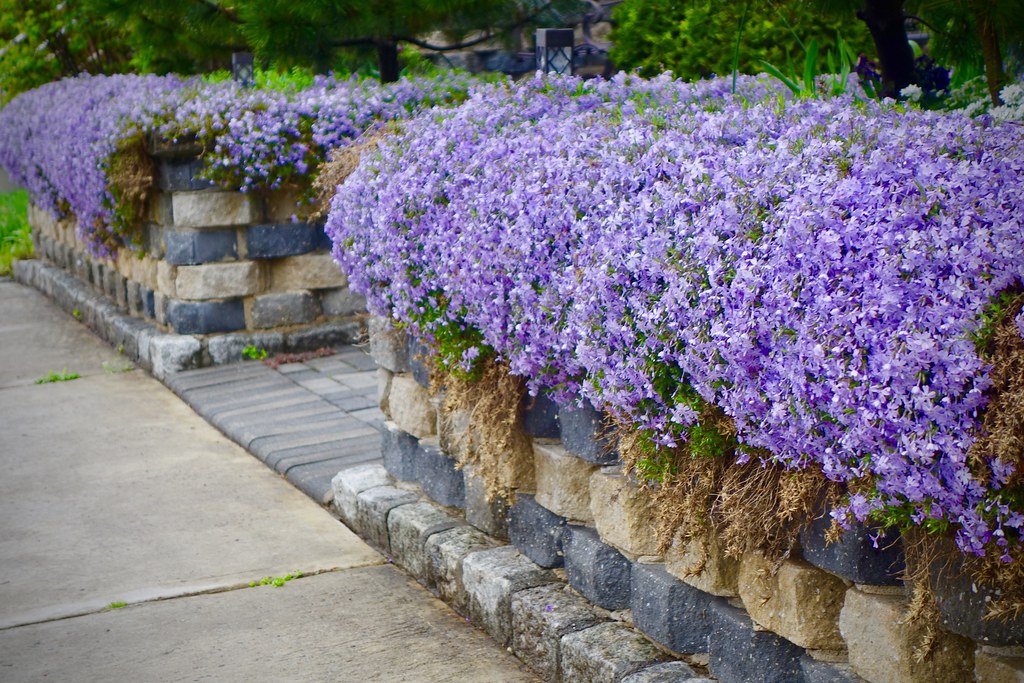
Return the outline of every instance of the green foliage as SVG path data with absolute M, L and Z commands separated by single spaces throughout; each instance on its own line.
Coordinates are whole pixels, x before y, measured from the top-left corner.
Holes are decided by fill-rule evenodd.
M 47 384 L 73 380 L 82 377 L 78 372 L 68 372 L 66 369 L 61 372 L 57 372 L 51 371 L 46 375 L 36 380 L 34 384 Z
M 814 98 L 824 94 L 835 96 L 845 93 L 849 82 L 849 76 L 855 64 L 857 56 L 841 36 L 837 34 L 835 50 L 828 50 L 826 57 L 828 80 L 826 94 L 820 91 L 818 80 L 819 49 L 817 39 L 813 38 L 808 43 L 804 57 L 802 73 L 798 74 L 791 62 L 788 66 L 788 73 L 766 61 L 760 62 L 768 74 L 779 80 L 798 97 Z
M 814 64 L 814 73 L 821 73 L 827 66 L 826 53 L 838 50 L 837 34 L 841 30 L 848 48 L 854 52 L 872 52 L 870 36 L 864 26 L 845 13 L 822 11 L 797 0 L 774 2 L 767 0 L 751 0 L 735 3 L 720 3 L 709 0 L 626 0 L 614 10 L 617 27 L 612 36 L 614 44 L 611 55 L 617 66 L 626 69 L 639 69 L 644 75 L 654 75 L 667 69 L 685 79 L 730 74 L 735 66 L 741 73 L 761 72 L 763 62 L 789 66 L 795 54 L 805 52 L 801 40 L 814 40 L 820 49 Z
M 253 345 L 248 345 L 243 348 L 242 353 L 244 358 L 252 360 L 262 360 L 268 357 L 268 352 L 264 348 Z
M 248 586 L 253 587 L 271 585 L 275 587 L 279 587 L 283 586 L 288 582 L 294 579 L 300 578 L 304 575 L 299 571 L 295 571 L 293 572 L 282 576 L 274 577 L 264 577 L 257 581 L 251 581 Z
M 128 603 L 120 601 L 114 601 L 109 604 L 107 608 L 111 610 L 120 609 L 126 607 Z
M 10 275 L 13 261 L 17 259 L 29 258 L 34 253 L 30 235 L 30 229 L 27 218 L 28 196 L 27 192 L 22 190 L 0 194 L 0 276 Z

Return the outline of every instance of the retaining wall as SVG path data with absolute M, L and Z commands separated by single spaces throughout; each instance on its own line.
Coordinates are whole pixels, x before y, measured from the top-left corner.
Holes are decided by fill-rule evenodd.
M 420 348 L 376 318 L 370 325 L 371 352 L 379 365 L 380 405 L 389 419 L 383 438 L 385 472 L 365 480 L 341 473 L 334 489 L 341 517 L 439 594 L 521 656 L 547 680 L 691 680 L 690 668 L 666 678 L 653 677 L 667 654 L 707 668 L 713 678 L 728 683 L 774 681 L 817 683 L 827 681 L 997 683 L 1024 682 L 1024 618 L 1008 624 L 982 620 L 987 593 L 969 581 L 948 587 L 942 596 L 943 621 L 929 659 L 914 661 L 924 627 L 904 622 L 911 595 L 900 578 L 904 554 L 899 536 L 878 537 L 861 528 L 849 531 L 837 543 L 825 543 L 826 520 L 819 520 L 802 534 L 800 552 L 776 565 L 753 553 L 736 560 L 724 556 L 714 538 L 675 542 L 666 554 L 658 555 L 654 520 L 645 491 L 622 473 L 613 444 L 602 442 L 602 415 L 587 407 L 568 410 L 541 398 L 524 406 L 523 427 L 533 445 L 533 468 L 519 477 L 515 502 L 486 501 L 483 483 L 470 466 L 459 470 L 450 448 L 458 441 L 459 420 L 438 420 L 440 400 L 430 394 Z M 478 564 L 494 561 L 501 565 L 499 586 L 482 587 L 475 578 Z M 621 641 L 637 657 L 608 663 L 599 655 Z M 581 678 L 576 657 L 582 642 L 598 663 Z M 445 509 L 444 514 L 427 511 L 409 489 L 423 493 Z M 500 542 L 515 546 L 517 557 L 497 555 Z M 645 649 L 631 638 L 638 634 L 656 650 Z

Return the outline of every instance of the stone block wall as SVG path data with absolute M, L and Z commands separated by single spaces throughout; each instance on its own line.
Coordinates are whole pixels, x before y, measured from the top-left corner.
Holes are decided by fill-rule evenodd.
M 518 552 L 515 572 L 547 579 L 493 588 L 512 609 L 500 627 L 482 622 L 548 680 L 577 680 L 579 659 L 564 660 L 568 652 L 604 648 L 616 638 L 644 652 L 645 667 L 656 659 L 651 653 L 671 653 L 691 664 L 705 665 L 710 676 L 723 683 L 858 681 L 873 683 L 928 682 L 1024 683 L 1024 620 L 1008 624 L 979 623 L 985 592 L 954 586 L 955 600 L 947 598 L 931 656 L 918 663 L 914 655 L 923 638 L 922 626 L 904 622 L 911 595 L 900 579 L 903 559 L 899 536 L 879 536 L 854 528 L 837 543 L 825 543 L 826 522 L 814 524 L 802 534 L 800 551 L 778 564 L 752 553 L 738 559 L 726 557 L 715 538 L 677 539 L 664 555 L 659 555 L 645 490 L 623 473 L 613 444 L 606 439 L 600 414 L 590 408 L 556 409 L 542 398 L 523 404 L 534 453 L 533 476 L 523 476 L 514 501 L 487 501 L 471 466 L 461 470 L 444 447 L 455 441 L 438 418 L 439 400 L 431 395 L 422 366 L 422 350 L 381 320 L 370 322 L 371 350 L 379 366 L 380 402 L 389 420 L 383 445 L 384 466 L 397 488 L 388 499 L 408 504 L 399 490 L 417 490 L 446 508 L 473 532 L 509 542 Z M 627 667 L 612 673 L 587 670 L 587 680 L 635 680 Z M 568 588 L 544 584 L 556 575 L 536 572 L 556 572 Z M 690 680 L 691 672 L 679 678 L 641 678 L 636 680 Z M 656 646 L 645 651 L 635 638 Z M 543 604 L 542 611 L 527 609 L 532 603 Z
M 196 159 L 176 157 L 173 147 L 157 160 L 157 188 L 150 200 L 138 250 L 122 249 L 115 258 L 94 258 L 78 237 L 73 220 L 59 220 L 40 208 L 30 206 L 29 219 L 38 256 L 99 290 L 124 312 L 151 322 L 163 332 L 196 336 L 206 349 L 209 340 L 228 334 L 239 340 L 239 350 L 250 342 L 271 351 L 296 350 L 340 334 L 337 343 L 350 342 L 363 335 L 365 300 L 348 290 L 346 277 L 331 258 L 329 241 L 320 225 L 294 221 L 300 192 L 287 189 L 266 194 L 223 190 L 198 177 L 201 166 Z M 233 360 L 205 355 L 209 361 Z

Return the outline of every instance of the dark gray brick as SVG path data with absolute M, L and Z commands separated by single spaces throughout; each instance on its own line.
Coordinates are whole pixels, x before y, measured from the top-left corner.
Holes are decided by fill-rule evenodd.
M 465 504 L 465 488 L 462 470 L 456 469 L 456 461 L 448 456 L 434 443 L 420 440 L 416 456 L 415 467 L 416 479 L 424 493 L 439 504 L 452 507 L 463 508 Z
M 709 614 L 711 603 L 722 600 L 686 584 L 667 572 L 662 565 L 636 563 L 632 565 L 631 580 L 631 607 L 635 627 L 647 634 L 652 640 L 677 653 L 693 653 L 705 651 L 711 630 Z
M 320 291 L 321 304 L 324 315 L 332 317 L 348 316 L 366 311 L 366 297 L 353 292 L 346 287 Z
M 542 391 L 536 396 L 524 396 L 522 407 L 523 427 L 524 431 L 531 436 L 539 438 L 560 438 L 560 425 L 558 417 L 559 411 L 558 405 L 548 397 L 546 392 Z
M 897 531 L 893 530 L 885 532 L 870 529 L 857 522 L 836 541 L 828 544 L 824 538 L 831 525 L 831 517 L 826 515 L 813 521 L 801 534 L 800 540 L 804 559 L 811 564 L 855 583 L 879 585 L 902 585 L 901 575 L 905 568 L 902 540 Z
M 723 601 L 714 601 L 710 610 L 712 628 L 709 642 L 710 674 L 723 683 L 801 683 L 805 681 L 801 661 L 804 654 L 803 649 L 771 632 L 754 630 L 752 621 L 744 610 L 734 607 Z
M 588 402 L 583 407 L 569 406 L 559 406 L 558 417 L 563 447 L 571 453 L 589 462 L 600 464 L 612 464 L 618 461 L 618 454 L 610 440 L 605 433 L 603 414 L 593 408 Z
M 201 190 L 214 186 L 212 182 L 199 176 L 206 164 L 198 159 L 161 159 L 158 165 L 158 187 L 165 192 Z
M 381 453 L 385 469 L 396 479 L 410 482 L 416 480 L 416 460 L 418 456 L 419 443 L 416 438 L 399 429 L 392 423 L 386 422 L 381 432 Z
M 310 291 L 295 291 L 267 294 L 255 297 L 252 308 L 252 325 L 257 328 L 267 328 L 310 323 L 320 316 L 319 301 Z
M 284 223 L 276 224 L 252 225 L 246 231 L 247 253 L 249 259 L 261 259 L 278 258 L 303 254 L 319 249 L 322 243 L 320 236 L 324 234 L 321 226 L 305 223 Z
M 202 334 L 237 331 L 245 328 L 245 316 L 241 300 L 231 300 L 216 302 L 189 302 L 171 299 L 168 303 L 167 314 L 167 322 L 178 334 Z
M 156 317 L 155 296 L 155 292 L 148 287 L 142 286 L 140 289 L 142 300 L 142 311 L 144 316 L 149 319 L 153 319 Z
M 433 353 L 431 348 L 423 342 L 410 335 L 407 338 L 408 365 L 416 381 L 425 388 L 429 388 L 430 367 L 433 361 Z
M 365 337 L 365 324 L 360 320 L 347 320 L 321 324 L 309 328 L 288 333 L 285 336 L 285 344 L 287 351 L 298 352 L 326 347 L 355 344 L 363 341 Z
M 801 660 L 801 664 L 805 683 L 864 683 L 864 679 L 854 673 L 848 664 L 836 664 L 817 661 L 805 654 Z
M 561 567 L 564 563 L 562 552 L 562 538 L 566 519 L 547 509 L 535 501 L 534 496 L 527 494 L 518 494 L 514 505 L 509 509 L 508 530 L 510 541 L 525 555 L 538 565 L 547 568 Z
M 936 562 L 932 572 L 932 582 L 938 607 L 942 617 L 942 626 L 949 631 L 990 646 L 1011 646 L 1024 644 L 1024 615 L 1004 621 L 983 619 L 991 602 L 999 597 L 999 590 L 972 579 L 969 573 L 963 572 L 959 562 L 947 566 L 942 562 Z
M 597 605 L 606 609 L 615 610 L 629 607 L 631 591 L 631 562 L 614 548 L 602 542 L 596 531 L 582 526 L 568 525 L 564 528 L 563 551 L 566 571 L 569 583 L 582 594 Z
M 194 265 L 238 258 L 237 236 L 235 230 L 213 230 L 201 231 L 171 230 L 164 230 L 165 260 L 172 265 Z

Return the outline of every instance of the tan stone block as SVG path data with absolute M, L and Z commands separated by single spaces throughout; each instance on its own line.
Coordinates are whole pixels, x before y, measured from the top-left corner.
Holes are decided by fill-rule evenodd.
M 237 226 L 247 225 L 255 221 L 256 215 L 250 195 L 239 192 L 217 191 L 197 191 L 195 192 L 174 192 L 171 196 L 171 208 L 175 226 L 195 228 Z
M 439 410 L 441 401 L 435 400 L 433 405 L 437 411 L 438 419 L 437 430 L 440 448 L 448 454 L 458 460 L 463 461 L 468 449 L 468 431 L 470 423 L 471 411 L 467 409 L 451 411 L 446 413 Z
M 178 266 L 175 285 L 178 298 L 189 300 L 205 300 L 246 296 L 258 293 L 262 290 L 259 263 L 250 262 L 219 263 L 190 266 Z
M 166 296 L 173 298 L 177 297 L 176 290 L 177 267 L 160 260 L 157 264 L 156 281 L 157 283 L 156 290 Z
M 391 388 L 393 373 L 383 368 L 378 368 L 376 372 L 377 380 L 377 395 L 378 405 L 381 410 L 386 413 L 390 412 L 388 400 Z
M 143 285 L 154 290 L 159 289 L 158 284 L 158 261 L 150 256 L 146 255 L 137 261 L 135 269 L 135 279 Z
M 922 663 L 914 661 L 914 649 L 922 642 L 923 625 L 905 623 L 907 601 L 897 596 L 867 594 L 855 588 L 846 591 L 845 602 L 840 614 L 839 627 L 848 649 L 850 665 L 857 674 L 871 683 L 962 683 L 973 680 L 974 660 L 974 644 L 967 639 L 940 630 L 931 655 Z
M 678 533 L 666 554 L 666 570 L 687 584 L 710 594 L 723 597 L 735 597 L 739 595 L 738 588 L 739 560 L 727 556 L 714 535 L 710 533 L 703 537 L 685 538 Z
M 839 614 L 844 602 L 846 585 L 841 579 L 801 560 L 785 560 L 776 573 L 772 573 L 772 563 L 759 554 L 747 553 L 741 559 L 738 580 L 738 591 L 745 608 L 755 623 L 782 636 L 801 647 L 818 650 L 842 650 L 844 643 L 838 627 Z
M 593 519 L 590 508 L 590 477 L 599 467 L 572 455 L 559 445 L 533 441 L 533 448 L 536 483 L 536 501 L 547 509 L 571 520 L 592 523 Z
M 655 531 L 657 524 L 649 492 L 623 476 L 618 467 L 605 467 L 593 473 L 589 480 L 591 513 L 596 528 L 603 541 L 634 557 L 643 555 L 652 556 L 657 555 L 658 543 Z
M 321 289 L 347 286 L 346 277 L 329 253 L 308 254 L 272 260 L 270 282 L 272 291 L 286 291 L 300 289 Z
M 266 209 L 263 220 L 269 223 L 290 223 L 293 216 L 301 214 L 303 207 L 299 205 L 306 188 L 296 187 L 287 187 L 270 192 L 265 205 Z M 306 203 L 305 207 L 310 206 Z
M 418 438 L 434 437 L 436 430 L 436 413 L 429 394 L 415 379 L 408 375 L 394 375 L 391 380 L 391 386 L 387 401 L 389 416 L 398 428 Z
M 975 675 L 977 683 L 1024 683 L 1024 656 L 1005 656 L 987 651 L 983 648 L 979 648 L 975 654 Z

